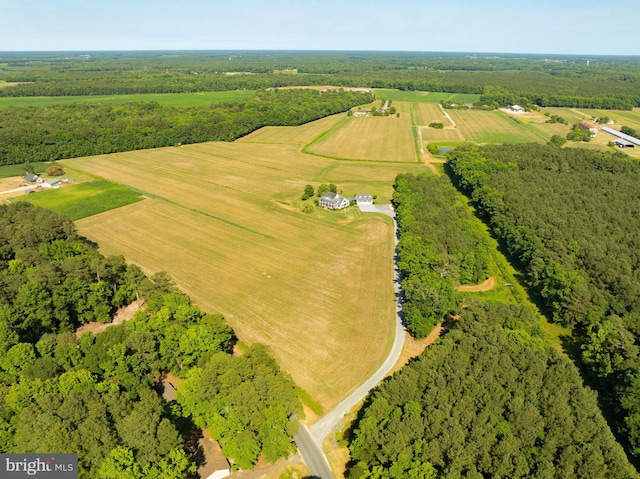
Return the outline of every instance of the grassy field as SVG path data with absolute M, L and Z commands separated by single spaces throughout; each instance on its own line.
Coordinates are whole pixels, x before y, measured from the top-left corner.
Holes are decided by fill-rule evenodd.
M 402 113 L 400 118 L 392 116 L 384 117 L 351 117 L 341 127 L 312 145 L 309 150 L 316 154 L 329 157 L 357 160 L 388 161 L 395 162 L 416 162 L 417 160 L 412 132 L 410 114 Z M 406 106 L 398 105 L 399 109 Z
M 57 189 L 45 190 L 19 197 L 16 201 L 24 201 L 47 208 L 67 216 L 74 221 L 80 219 L 127 205 L 134 203 L 142 199 L 138 193 L 120 185 L 106 181 L 97 180 L 75 185 L 65 185 Z
M 241 101 L 252 96 L 255 92 L 246 90 L 237 91 L 206 92 L 190 93 L 160 94 L 148 94 L 80 96 L 30 97 L 0 97 L 0 107 L 28 106 L 41 107 L 55 105 L 79 103 L 98 103 L 121 104 L 130 102 L 151 101 L 168 106 L 183 107 L 204 106 L 212 104 Z
M 440 122 L 446 125 L 450 125 L 448 120 L 437 103 L 417 103 L 412 105 L 412 115 L 414 124 L 419 125 L 426 126 L 433 122 Z
M 479 101 L 480 94 L 464 94 L 441 92 L 404 91 L 389 89 L 375 89 L 376 98 L 381 99 L 386 99 L 396 101 L 404 101 L 414 103 L 436 103 L 443 101 L 458 103 L 473 103 Z
M 546 140 L 525 124 L 519 123 L 504 113 L 499 111 L 459 110 L 448 110 L 448 114 L 452 117 L 456 124 L 458 129 L 465 140 L 478 143 L 513 143 L 540 142 Z
M 25 171 L 24 164 L 19 164 L 17 165 L 6 165 L 0 166 L 0 178 L 6 178 L 18 176 L 25 176 Z M 30 164 L 32 165 L 34 171 L 32 172 L 39 174 L 43 172 L 51 166 L 58 165 L 54 162 L 35 162 Z
M 392 284 L 393 230 L 390 218 L 365 214 L 354 208 L 339 213 L 316 208 L 312 214 L 302 213 L 298 206 L 305 183 L 334 182 L 343 192 L 371 192 L 385 199 L 391 198 L 393 180 L 399 171 L 398 165 L 339 161 L 300 153 L 299 142 L 332 125 L 335 117 L 295 128 L 269 129 L 252 135 L 262 142 L 210 143 L 66 160 L 63 165 L 128 186 L 149 199 L 77 221 L 80 233 L 99 243 L 105 254 L 122 254 L 149 273 L 166 269 L 204 310 L 223 313 L 244 343 L 263 342 L 269 346 L 283 368 L 326 409 L 334 405 L 379 367 L 390 346 L 395 310 Z M 416 163 L 408 166 L 416 173 L 427 168 Z

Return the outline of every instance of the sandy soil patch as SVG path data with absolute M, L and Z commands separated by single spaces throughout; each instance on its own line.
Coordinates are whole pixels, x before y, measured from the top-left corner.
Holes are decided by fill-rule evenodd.
M 144 304 L 144 301 L 135 301 L 127 306 L 118 309 L 113 318 L 112 322 L 108 323 L 92 322 L 79 327 L 76 331 L 76 336 L 79 337 L 85 332 L 91 332 L 95 335 L 104 331 L 109 327 L 113 325 L 118 325 L 133 318 L 136 312 L 141 309 Z
M 456 288 L 457 291 L 462 292 L 484 292 L 489 291 L 496 286 L 496 282 L 494 276 L 490 277 L 482 283 L 477 285 L 461 285 Z

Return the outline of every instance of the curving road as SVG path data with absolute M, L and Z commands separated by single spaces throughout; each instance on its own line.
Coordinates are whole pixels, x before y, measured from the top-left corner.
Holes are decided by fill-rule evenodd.
M 400 357 L 404 342 L 404 329 L 401 316 L 402 308 L 399 270 L 397 266 L 397 261 L 394 260 L 394 284 L 396 299 L 396 319 L 395 338 L 390 352 L 385 361 L 373 375 L 338 405 L 335 409 L 328 413 L 309 429 L 300 423 L 300 430 L 294 439 L 304 462 L 314 478 L 327 479 L 333 479 L 329 464 L 323 450 L 324 439 L 338 426 L 344 415 L 354 408 L 388 373 Z M 398 240 L 395 213 L 391 205 L 359 206 L 363 212 L 380 213 L 390 216 L 394 221 L 394 239 L 396 247 Z

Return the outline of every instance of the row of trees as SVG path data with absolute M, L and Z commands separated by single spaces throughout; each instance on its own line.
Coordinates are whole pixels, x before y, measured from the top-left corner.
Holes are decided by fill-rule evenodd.
M 639 339 L 640 335 L 640 260 L 637 253 L 640 249 L 637 232 L 640 227 L 640 205 L 636 187 L 640 179 L 640 165 L 622 153 L 611 154 L 579 149 L 562 149 L 539 145 L 504 146 L 462 147 L 449 153 L 449 165 L 458 186 L 474 200 L 494 232 L 504 243 L 509 253 L 526 275 L 526 279 L 554 320 L 572 327 L 581 349 L 581 363 L 590 382 L 597 389 L 617 431 L 625 437 L 632 455 L 640 455 L 640 401 L 636 392 L 640 375 Z
M 356 105 L 373 101 L 373 95 L 354 92 L 320 92 L 312 90 L 294 90 L 258 91 L 254 97 L 238 104 L 188 108 L 162 106 L 154 102 L 142 102 L 117 105 L 87 103 L 51 106 L 42 108 L 26 107 L 6 109 L 0 119 L 0 164 L 19 164 L 27 161 L 36 162 L 84 156 L 208 141 L 231 141 L 266 125 L 298 125 L 336 113 L 345 111 Z
M 293 451 L 292 438 L 296 425 L 289 417 L 302 412 L 294 383 L 278 367 L 263 346 L 253 346 L 241 357 L 231 356 L 235 335 L 222 316 L 202 313 L 186 296 L 177 293 L 166 273 L 147 278 L 137 267 L 125 264 L 121 257 L 103 258 L 92 245 L 78 236 L 70 220 L 24 202 L 0 207 L 0 437 L 0 453 L 31 453 L 42 452 L 79 453 L 80 478 L 118 479 L 124 477 L 181 479 L 194 469 L 194 450 L 184 447 L 200 430 L 194 426 L 209 427 L 213 437 L 221 442 L 225 454 L 241 467 L 250 468 L 261 454 L 270 462 Z M 92 320 L 109 321 L 114 308 L 137 299 L 146 299 L 146 309 L 138 312 L 130 322 L 110 327 L 95 337 L 90 331 L 77 337 L 75 327 Z M 179 388 L 179 402 L 168 404 L 151 388 L 166 371 L 186 379 Z
M 640 65 L 636 60 L 611 57 L 592 58 L 589 68 L 580 57 L 560 58 L 556 63 L 535 55 L 526 58 L 504 55 L 500 58 L 468 57 L 460 54 L 390 53 L 362 53 L 226 52 L 190 52 L 179 56 L 166 56 L 150 53 L 126 56 L 94 53 L 89 57 L 56 59 L 37 53 L 17 58 L 9 54 L 3 54 L 0 63 L 7 63 L 0 71 L 0 78 L 10 81 L 30 82 L 0 89 L 0 96 L 41 96 L 149 93 L 168 93 L 246 89 L 251 90 L 282 86 L 307 85 L 367 86 L 374 88 L 396 88 L 402 90 L 437 91 L 481 94 L 485 103 L 575 107 L 628 109 L 632 106 L 640 106 L 638 88 Z M 296 71 L 303 74 L 281 75 L 278 70 Z
M 398 247 L 398 264 L 402 277 L 402 286 L 405 296 L 403 308 L 405 325 L 412 336 L 421 338 L 427 336 L 435 324 L 443 320 L 445 316 L 456 309 L 455 286 L 461 283 L 479 283 L 487 277 L 489 258 L 487 239 L 478 229 L 469 211 L 456 190 L 446 179 L 429 175 L 400 174 L 396 177 L 393 201 L 395 206 L 400 236 Z

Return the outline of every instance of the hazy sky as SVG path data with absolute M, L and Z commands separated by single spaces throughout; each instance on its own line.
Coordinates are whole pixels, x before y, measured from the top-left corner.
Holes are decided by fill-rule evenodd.
M 601 54 L 640 55 L 640 3 L 636 0 L 617 0 L 607 7 L 605 0 L 382 0 L 269 0 L 110 0 L 98 2 L 94 0 L 0 0 L 0 51 L 99 50 L 238 49 L 457 51 L 470 52 Z

